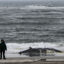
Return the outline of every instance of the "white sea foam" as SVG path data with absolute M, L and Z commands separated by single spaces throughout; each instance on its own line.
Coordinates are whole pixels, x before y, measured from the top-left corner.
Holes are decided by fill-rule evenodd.
M 10 53 L 17 53 L 17 52 L 25 50 L 29 48 L 29 47 L 36 48 L 54 48 L 61 49 L 62 51 L 63 45 L 63 44 L 58 43 L 60 44 L 55 43 L 57 44 L 53 43 L 46 43 L 40 42 L 42 43 L 20 43 L 22 44 L 18 43 L 20 44 L 16 43 L 7 43 L 7 49 L 9 50 L 6 50 Z
M 54 10 L 59 9 L 64 9 L 64 7 L 54 7 L 42 6 L 32 5 L 27 6 L 23 7 L 23 9 L 56 9 Z
M 7 6 L 3 7 L 0 7 L 0 9 L 64 9 L 64 7 L 51 7 L 39 5 L 40 6 L 36 5 L 28 5 L 26 6 L 14 7 L 15 6 L 11 7 L 5 7 Z
M 24 58 L 24 55 L 19 56 L 21 55 L 18 54 L 18 52 L 29 49 L 29 47 L 36 48 L 54 48 L 59 50 L 64 51 L 64 47 L 63 43 L 58 43 L 60 44 L 54 43 L 47 43 L 42 42 L 38 43 L 8 43 L 6 44 L 7 46 L 6 56 L 8 57 L 22 57 L 23 56 Z M 60 55 L 64 55 L 62 54 L 60 54 Z M 58 54 L 58 55 L 59 55 L 59 54 Z

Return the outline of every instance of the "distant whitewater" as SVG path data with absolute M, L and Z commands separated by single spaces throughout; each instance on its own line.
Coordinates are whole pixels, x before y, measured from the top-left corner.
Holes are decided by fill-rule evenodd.
M 30 5 L 24 4 L 26 5 L 20 5 L 20 3 L 18 7 L 15 3 L 14 6 L 10 5 L 5 3 L 6 4 L 1 5 L 0 3 L 0 38 L 4 38 L 5 42 L 6 41 L 8 48 L 7 54 L 8 53 L 16 53 L 21 50 L 27 49 L 31 46 L 32 47 L 37 47 L 41 48 L 46 47 L 51 47 L 59 49 L 64 51 L 63 49 L 64 49 L 63 45 L 64 47 L 64 5 L 63 7 L 59 6 L 59 7 L 54 6 L 50 7 L 52 6 L 37 5 L 33 5 L 35 4 Z

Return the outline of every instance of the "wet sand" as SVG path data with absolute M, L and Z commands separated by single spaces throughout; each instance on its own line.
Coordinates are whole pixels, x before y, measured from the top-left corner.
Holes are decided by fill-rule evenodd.
M 37 61 L 28 60 L 24 60 L 18 59 L 20 60 L 12 59 L 8 59 L 6 60 L 0 60 L 0 64 L 64 64 L 64 61 L 45 61 L 41 60 Z
M 64 64 L 64 57 L 42 57 L 44 58 L 40 57 L 30 57 L 26 58 L 24 57 L 22 58 L 8 58 L 5 60 L 1 59 L 0 62 L 0 64 Z M 47 58 L 46 60 L 44 59 Z

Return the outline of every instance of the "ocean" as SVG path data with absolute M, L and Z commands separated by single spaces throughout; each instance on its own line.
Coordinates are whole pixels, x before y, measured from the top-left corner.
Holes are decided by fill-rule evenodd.
M 54 48 L 64 51 L 63 48 L 64 50 L 64 6 L 56 6 L 48 4 L 49 5 L 45 5 L 46 3 L 45 4 L 43 3 L 42 5 L 41 1 L 39 4 L 34 2 L 30 3 L 26 2 L 0 2 L 1 3 L 0 6 L 0 40 L 2 37 L 5 41 L 7 45 L 8 50 L 7 53 L 18 53 L 18 52 L 29 48 L 30 47 L 39 48 L 37 47 L 42 48 L 47 47 Z

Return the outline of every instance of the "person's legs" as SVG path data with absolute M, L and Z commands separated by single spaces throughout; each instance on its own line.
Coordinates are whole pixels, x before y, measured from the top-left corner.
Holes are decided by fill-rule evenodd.
M 3 51 L 3 59 L 7 59 L 5 57 L 5 51 Z
M 2 50 L 0 53 L 0 59 L 2 59 Z

